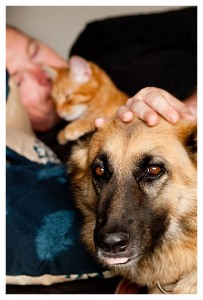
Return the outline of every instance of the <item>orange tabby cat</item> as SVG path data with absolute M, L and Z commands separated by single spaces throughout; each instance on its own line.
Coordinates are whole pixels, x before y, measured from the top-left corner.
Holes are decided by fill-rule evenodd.
M 94 120 L 99 117 L 103 117 L 107 118 L 113 115 L 118 107 L 126 102 L 128 97 L 116 87 L 107 74 L 97 65 L 78 56 L 71 56 L 69 63 L 69 68 L 65 69 L 58 69 L 47 66 L 45 66 L 45 70 L 48 74 L 53 83 L 51 94 L 55 103 L 57 112 L 60 117 L 68 121 L 72 121 L 62 130 L 58 133 L 58 140 L 60 144 L 65 144 L 67 141 L 76 139 L 88 132 L 93 128 Z

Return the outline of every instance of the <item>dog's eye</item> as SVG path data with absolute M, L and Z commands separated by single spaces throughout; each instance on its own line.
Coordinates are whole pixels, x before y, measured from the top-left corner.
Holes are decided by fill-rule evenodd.
M 104 176 L 105 174 L 105 170 L 103 166 L 98 165 L 93 168 L 93 172 L 94 176 L 100 177 L 100 178 Z
M 111 178 L 113 173 L 112 170 L 111 166 L 109 163 L 107 155 L 103 154 L 101 154 L 94 160 L 91 166 L 91 170 L 93 182 L 94 185 L 98 192 L 103 186 L 104 186 L 108 183 Z
M 157 165 L 149 165 L 147 169 L 147 175 L 154 178 L 160 176 L 162 174 L 163 170 L 162 170 L 161 166 Z

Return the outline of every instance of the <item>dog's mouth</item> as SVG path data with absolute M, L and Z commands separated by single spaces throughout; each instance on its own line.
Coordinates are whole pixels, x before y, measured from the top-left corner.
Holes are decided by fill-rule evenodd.
M 124 264 L 128 262 L 130 258 L 128 257 L 123 257 L 121 258 L 104 258 L 104 261 L 107 263 L 105 264 L 112 265 Z
M 104 264 L 111 267 L 114 266 L 120 265 L 124 265 L 132 261 L 132 260 L 137 259 L 137 257 L 131 254 L 126 252 L 127 253 L 122 253 L 122 256 L 118 254 L 112 254 L 105 252 L 100 249 L 97 252 L 97 256 L 100 261 Z

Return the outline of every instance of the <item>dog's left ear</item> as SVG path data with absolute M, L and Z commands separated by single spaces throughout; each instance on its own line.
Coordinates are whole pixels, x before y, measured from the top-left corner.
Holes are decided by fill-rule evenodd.
M 178 135 L 181 141 L 185 147 L 189 155 L 194 162 L 198 161 L 197 160 L 197 123 L 196 121 L 192 122 L 186 121 L 182 121 L 178 124 L 177 129 L 178 127 Z
M 95 129 L 94 131 L 87 133 L 75 141 L 69 142 L 69 148 L 70 146 L 69 153 L 67 163 L 68 168 L 68 172 L 70 175 L 74 173 L 76 176 L 76 174 L 80 174 L 81 171 L 85 171 L 87 167 L 88 153 L 89 148 L 89 144 L 91 140 L 92 137 L 96 131 Z

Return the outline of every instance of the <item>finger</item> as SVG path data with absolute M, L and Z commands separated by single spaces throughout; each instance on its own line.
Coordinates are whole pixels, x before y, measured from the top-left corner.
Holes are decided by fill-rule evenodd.
M 132 101 L 130 107 L 131 111 L 132 111 L 137 114 L 139 118 L 140 118 L 144 121 L 150 126 L 153 126 L 157 124 L 159 119 L 159 117 L 157 113 L 149 106 L 144 102 L 141 100 L 137 100 L 139 99 Z M 129 106 L 129 103 L 128 104 Z
M 173 106 L 174 105 L 179 113 L 180 117 L 181 118 L 189 120 L 194 120 L 196 119 L 195 115 L 191 109 L 183 102 L 179 101 L 175 102 L 174 100 Z
M 159 98 L 159 96 L 154 99 L 155 100 L 150 101 L 151 107 L 154 109 L 169 122 L 173 124 L 177 123 L 180 118 L 180 115 L 177 109 L 175 109 L 169 102 L 168 104 L 167 98 L 165 101 L 161 95 Z
M 179 110 L 171 104 L 172 102 L 172 97 L 167 93 L 160 93 L 159 89 L 151 89 L 144 95 L 142 95 L 142 101 L 143 101 L 153 110 L 154 110 L 168 121 L 173 124 L 177 123 L 177 122 L 180 118 Z M 174 98 L 176 101 L 181 103 L 180 101 Z M 170 99 L 171 101 L 168 100 Z
M 96 128 L 98 128 L 102 127 L 107 120 L 107 119 L 102 118 L 98 118 L 95 120 L 95 124 Z
M 130 122 L 133 118 L 133 114 L 127 107 L 123 106 L 122 106 L 118 108 L 116 112 L 116 115 L 121 121 L 126 122 Z
M 179 115 L 179 119 L 180 118 L 191 120 L 195 120 L 196 119 L 189 107 L 183 102 L 179 100 L 172 95 L 167 92 L 168 91 L 160 90 L 160 94 L 165 97 L 168 102 L 172 108 L 176 110 L 176 111 Z
M 190 109 L 186 107 L 186 108 L 183 109 L 179 111 L 180 118 L 193 121 L 194 120 L 196 120 L 195 113 L 194 115 L 191 109 L 190 111 Z

